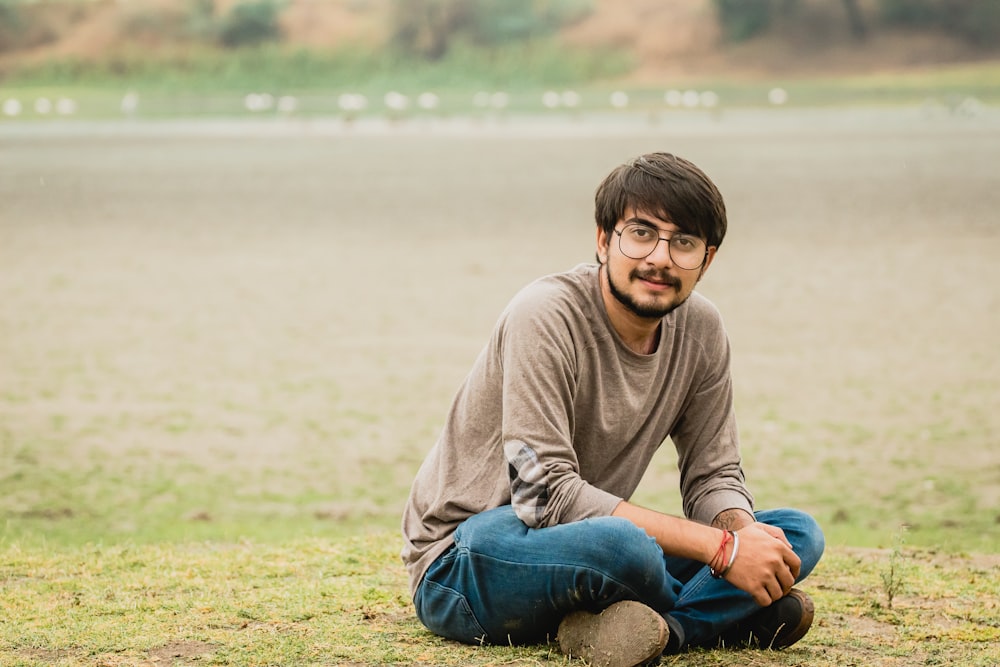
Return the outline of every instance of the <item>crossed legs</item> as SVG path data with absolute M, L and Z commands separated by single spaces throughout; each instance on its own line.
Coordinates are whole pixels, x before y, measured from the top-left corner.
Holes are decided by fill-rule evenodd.
M 637 600 L 665 616 L 677 647 L 709 643 L 730 627 L 760 609 L 748 594 L 710 575 L 707 566 L 699 562 L 665 556 L 659 546 L 644 531 L 623 518 L 603 517 L 540 529 L 531 529 L 518 519 L 509 505 L 472 516 L 456 529 L 455 545 L 431 565 L 415 595 L 416 613 L 426 627 L 437 634 L 466 643 L 530 644 L 554 639 L 561 618 L 576 610 L 599 611 L 621 600 Z M 756 520 L 782 528 L 802 562 L 799 581 L 809 574 L 821 557 L 824 543 L 821 530 L 811 517 L 794 509 L 757 512 Z

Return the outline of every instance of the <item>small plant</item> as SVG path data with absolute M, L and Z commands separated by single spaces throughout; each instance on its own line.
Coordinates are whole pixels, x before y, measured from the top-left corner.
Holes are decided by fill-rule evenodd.
M 903 550 L 906 526 L 902 525 L 895 535 L 893 547 L 890 552 L 887 567 L 881 573 L 883 588 L 886 598 L 886 608 L 892 611 L 894 598 L 901 592 L 904 586 L 904 569 L 901 561 L 904 557 Z

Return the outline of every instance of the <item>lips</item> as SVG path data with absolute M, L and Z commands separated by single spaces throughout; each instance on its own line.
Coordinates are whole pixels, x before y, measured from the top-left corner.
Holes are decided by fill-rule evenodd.
M 680 288 L 680 281 L 669 275 L 660 275 L 653 273 L 648 274 L 635 274 L 635 278 L 654 285 L 665 287 L 670 287 L 676 290 Z

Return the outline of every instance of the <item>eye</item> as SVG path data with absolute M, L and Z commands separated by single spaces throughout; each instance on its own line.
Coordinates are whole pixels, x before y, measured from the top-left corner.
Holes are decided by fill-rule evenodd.
M 671 238 L 672 245 L 680 250 L 684 250 L 686 251 L 695 249 L 697 245 L 696 240 L 692 237 L 684 235 L 676 235 Z
M 654 239 L 655 235 L 651 229 L 640 225 L 632 225 L 626 231 L 631 237 L 637 241 L 648 241 Z

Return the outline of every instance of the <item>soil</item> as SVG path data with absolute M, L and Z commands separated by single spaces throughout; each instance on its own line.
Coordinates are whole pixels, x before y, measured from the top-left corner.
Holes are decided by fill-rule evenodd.
M 174 665 L 179 661 L 185 664 L 187 660 L 198 660 L 215 651 L 215 646 L 208 643 L 199 641 L 175 641 L 153 650 L 149 651 L 150 662 Z
M 700 287 L 723 311 L 732 342 L 747 469 L 756 486 L 796 493 L 808 503 L 821 496 L 833 523 L 851 524 L 869 514 L 861 497 L 902 504 L 926 521 L 961 521 L 970 506 L 994 516 L 1000 488 L 995 472 L 1000 362 L 994 350 L 1000 315 L 995 157 L 1000 135 L 988 118 L 922 117 L 905 111 L 829 117 L 791 111 L 761 116 L 675 119 L 656 127 L 634 119 L 622 125 L 460 126 L 439 136 L 404 124 L 375 131 L 320 125 L 107 126 L 105 134 L 54 126 L 48 136 L 31 136 L 31 127 L 5 126 L 1 263 L 5 267 L 0 325 L 5 422 L 13 433 L 49 432 L 51 419 L 73 440 L 66 464 L 100 451 L 126 457 L 141 442 L 153 461 L 195 460 L 224 471 L 286 471 L 257 482 L 265 488 L 300 483 L 327 490 L 375 476 L 390 497 L 400 491 L 433 439 L 448 403 L 509 297 L 535 277 L 593 259 L 591 192 L 607 170 L 630 155 L 662 147 L 704 166 L 725 194 L 731 219 L 728 237 Z M 676 488 L 676 468 L 669 458 L 651 472 L 649 490 L 658 504 Z M 315 511 L 341 517 L 361 501 L 324 492 L 329 504 Z M 329 459 L 331 441 L 344 449 L 334 467 Z M 890 479 L 867 474 L 872 466 L 893 471 Z M 848 478 L 854 493 L 838 492 Z

